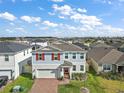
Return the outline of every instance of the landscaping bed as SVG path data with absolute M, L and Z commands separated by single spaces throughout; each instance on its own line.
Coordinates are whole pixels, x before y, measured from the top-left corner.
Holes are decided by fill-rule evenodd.
M 0 91 L 0 93 L 12 93 L 13 86 L 14 87 L 18 85 L 22 86 L 23 88 L 24 86 L 24 91 L 18 93 L 28 93 L 28 92 L 31 88 L 33 83 L 32 76 L 31 74 L 24 74 L 20 75 L 17 79 L 6 85 L 2 91 Z
M 83 87 L 89 89 L 90 93 L 124 93 L 122 92 L 118 92 L 120 91 L 124 91 L 124 81 L 116 80 L 112 80 L 104 78 L 101 76 L 96 75 L 94 71 L 92 70 L 88 73 L 87 74 L 88 76 L 86 77 L 88 77 L 86 81 L 72 80 L 71 80 L 69 84 L 65 85 L 60 85 L 58 88 L 58 93 L 81 93 L 80 89 Z

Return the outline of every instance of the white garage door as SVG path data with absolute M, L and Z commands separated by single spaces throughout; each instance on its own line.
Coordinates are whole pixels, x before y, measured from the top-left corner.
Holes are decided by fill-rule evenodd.
M 8 76 L 9 79 L 11 79 L 11 71 L 6 71 L 0 70 L 0 76 Z
M 57 72 L 57 70 L 55 69 L 43 70 L 39 69 L 41 70 L 37 70 L 37 78 L 56 78 Z

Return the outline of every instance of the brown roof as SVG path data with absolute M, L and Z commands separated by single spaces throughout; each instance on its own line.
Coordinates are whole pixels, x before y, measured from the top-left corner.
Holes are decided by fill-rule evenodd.
M 124 64 L 124 54 L 118 59 L 117 64 Z
M 113 49 L 107 48 L 94 48 L 89 51 L 88 52 L 88 57 L 93 59 L 97 62 L 98 62 L 108 53 Z
M 99 62 L 101 64 L 107 63 L 108 64 L 116 64 L 117 62 L 123 54 L 123 53 L 115 49 L 113 49 L 103 57 Z
M 57 44 L 52 44 L 53 47 L 60 49 L 64 51 L 83 51 L 83 49 L 75 45 L 66 43 L 59 43 Z
M 43 47 L 41 48 L 36 50 L 36 52 L 58 52 L 62 50 L 60 50 L 50 46 L 45 46 L 47 47 Z

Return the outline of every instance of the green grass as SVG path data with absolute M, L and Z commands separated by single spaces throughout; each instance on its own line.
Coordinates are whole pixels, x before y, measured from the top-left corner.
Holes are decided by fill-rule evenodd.
M 12 93 L 10 91 L 14 86 L 19 85 L 23 87 L 24 87 L 24 91 L 20 93 L 29 93 L 27 92 L 31 89 L 33 82 L 31 74 L 23 74 L 21 75 L 17 78 L 17 79 L 6 85 L 4 89 L 1 91 L 0 92 L 1 93 Z
M 105 79 L 100 76 L 97 76 L 93 70 L 90 70 L 89 74 L 88 72 L 88 77 L 86 81 L 85 82 L 81 81 L 72 80 L 71 79 L 70 84 L 64 85 L 60 85 L 58 88 L 59 93 L 80 93 L 80 88 L 83 87 L 87 87 L 90 91 L 90 93 L 118 93 L 119 89 L 120 91 L 124 91 L 124 80 L 123 82 L 116 80 L 109 80 Z

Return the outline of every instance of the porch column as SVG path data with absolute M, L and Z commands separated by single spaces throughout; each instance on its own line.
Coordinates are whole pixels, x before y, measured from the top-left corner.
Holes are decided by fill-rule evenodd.
M 62 68 L 61 76 L 64 77 L 64 70 L 62 66 L 61 70 Z

